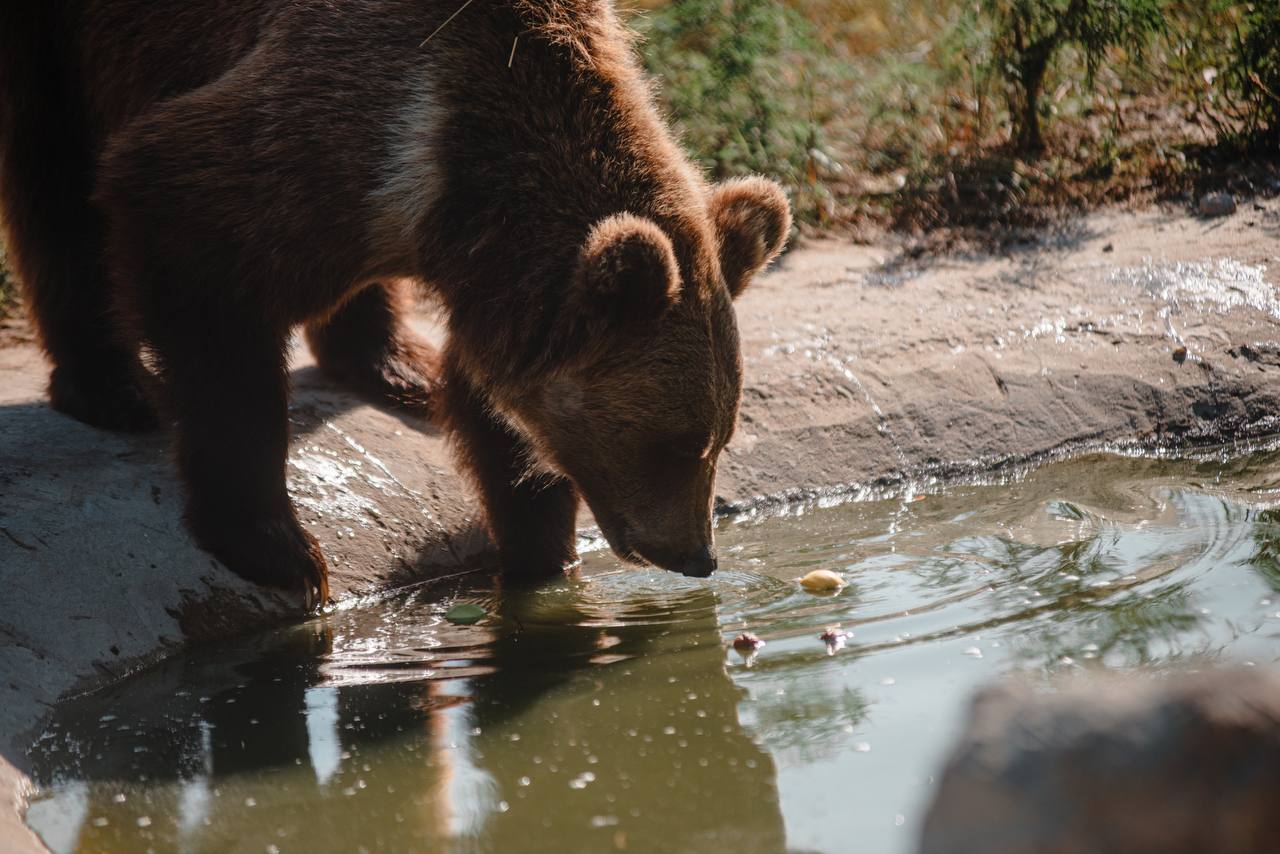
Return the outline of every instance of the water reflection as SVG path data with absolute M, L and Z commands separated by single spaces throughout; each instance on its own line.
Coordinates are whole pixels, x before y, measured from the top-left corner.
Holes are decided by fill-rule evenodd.
M 841 506 L 782 519 L 745 517 L 722 524 L 722 570 L 708 582 L 616 568 L 603 554 L 589 559 L 582 578 L 537 591 L 505 594 L 481 580 L 424 587 L 299 626 L 197 653 L 63 708 L 31 755 L 44 791 L 29 820 L 57 851 L 387 850 L 406 851 L 910 851 L 934 773 L 974 688 L 998 674 L 1020 669 L 1044 680 L 1081 667 L 1125 668 L 1146 679 L 1178 666 L 1280 658 L 1280 454 L 1181 461 L 1089 457 L 996 484 L 952 486 L 931 494 Z M 832 569 L 851 582 L 835 596 L 806 595 L 795 580 L 812 568 Z M 478 626 L 452 627 L 441 616 L 458 599 L 482 604 L 491 616 Z M 768 642 L 753 658 L 728 651 L 728 643 L 744 631 Z M 846 632 L 843 647 L 819 639 L 831 624 Z
M 585 619 L 587 615 L 517 603 L 512 610 L 525 616 L 524 631 L 503 633 L 492 647 L 503 668 L 476 681 L 471 721 L 479 733 L 472 742 L 492 782 L 492 796 L 505 806 L 490 814 L 484 836 L 496 851 L 527 850 L 532 828 L 539 828 L 563 850 L 598 851 L 620 846 L 642 851 L 780 851 L 784 843 L 771 758 L 742 731 L 737 708 L 741 695 L 724 672 L 724 653 L 716 620 L 716 597 L 710 589 L 694 587 L 679 599 L 679 629 L 668 628 L 673 604 L 637 595 L 615 620 Z M 612 660 L 609 673 L 580 662 Z
M 372 610 L 350 611 L 249 644 L 203 653 L 83 702 L 51 728 L 33 753 L 52 794 L 33 806 L 31 820 L 58 849 L 91 851 L 174 850 L 328 850 L 364 847 L 371 850 L 528 850 L 531 839 L 555 840 L 555 850 L 720 850 L 727 840 L 739 851 L 782 851 L 784 837 L 771 757 L 746 734 L 737 717 L 741 692 L 726 675 L 713 591 L 702 586 L 647 592 L 630 576 L 487 600 L 496 612 L 487 624 L 463 629 L 440 622 L 441 605 L 418 593 Z M 90 785 L 57 786 L 72 777 Z
M 1259 512 L 1254 529 L 1256 551 L 1248 561 L 1258 574 L 1267 581 L 1273 590 L 1280 592 L 1280 510 L 1268 509 Z

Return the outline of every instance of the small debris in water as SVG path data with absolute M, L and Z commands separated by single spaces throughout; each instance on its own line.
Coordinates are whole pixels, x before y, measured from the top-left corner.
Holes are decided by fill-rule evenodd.
M 843 630 L 838 624 L 833 626 L 828 626 L 819 637 L 826 645 L 828 655 L 832 655 L 838 650 L 844 647 L 849 634 Z
M 843 577 L 829 570 L 814 570 L 804 576 L 799 582 L 802 588 L 811 593 L 820 593 L 837 591 L 844 587 L 846 583 Z
M 469 625 L 478 622 L 488 614 L 484 609 L 476 604 L 465 603 L 450 608 L 445 615 L 445 619 L 452 623 L 460 625 Z
M 854 748 L 855 752 L 866 753 L 871 751 L 871 747 L 870 743 L 866 742 L 858 742 Z
M 973 646 L 964 650 L 964 654 L 975 658 L 982 658 L 983 654 L 980 648 Z
M 1188 350 L 1186 346 L 1179 345 L 1172 352 L 1172 358 L 1176 363 L 1181 364 L 1186 361 L 1188 354 Z
M 744 632 L 732 641 L 733 648 L 740 653 L 746 654 L 754 652 L 765 645 L 765 642 L 755 635 L 748 632 Z

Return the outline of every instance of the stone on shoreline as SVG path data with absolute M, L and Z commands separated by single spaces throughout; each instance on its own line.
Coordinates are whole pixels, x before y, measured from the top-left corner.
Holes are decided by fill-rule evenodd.
M 1237 209 L 1237 204 L 1233 195 L 1225 192 L 1207 194 L 1200 199 L 1197 208 L 1198 212 L 1201 216 L 1214 218 L 1229 215 L 1235 213 Z
M 918 854 L 1012 854 L 1024 852 L 1124 851 L 1128 854 L 1261 854 L 1280 849 L 1280 674 L 1264 668 L 1240 668 L 1135 681 L 1132 677 L 1082 678 L 1055 694 L 1035 694 L 1024 685 L 1011 683 L 984 690 L 974 701 L 967 726 L 944 771 L 925 821 Z

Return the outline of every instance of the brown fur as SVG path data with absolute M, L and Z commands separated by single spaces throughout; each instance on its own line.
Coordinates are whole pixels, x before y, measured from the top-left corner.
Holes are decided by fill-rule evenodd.
M 140 345 L 153 356 L 164 405 L 176 422 L 178 463 L 188 488 L 188 521 L 198 541 L 240 574 L 267 583 L 325 588 L 325 567 L 314 542 L 298 525 L 283 485 L 287 445 L 285 347 L 290 330 L 302 323 L 323 370 L 368 394 L 424 406 L 434 402 L 481 494 L 492 530 L 510 570 L 544 575 L 573 561 L 573 515 L 582 496 L 618 553 L 700 576 L 714 568 L 709 510 L 716 457 L 733 430 L 742 381 L 732 297 L 780 248 L 790 225 L 785 201 L 775 185 L 755 179 L 710 189 L 692 169 L 657 116 L 624 31 L 601 0 L 498 0 L 472 4 L 424 44 L 458 5 L 454 0 L 51 0 L 0 11 L 0 174 L 8 239 L 53 364 L 53 405 L 101 426 L 141 427 L 150 416 L 138 386 Z M 440 358 L 406 328 L 402 279 L 420 280 L 444 307 L 450 338 Z
M 319 366 L 328 376 L 376 401 L 393 404 L 428 413 L 439 374 L 439 360 L 434 348 L 409 329 L 405 321 L 412 304 L 411 288 L 405 280 L 372 285 L 353 295 L 330 316 L 307 324 L 306 338 Z

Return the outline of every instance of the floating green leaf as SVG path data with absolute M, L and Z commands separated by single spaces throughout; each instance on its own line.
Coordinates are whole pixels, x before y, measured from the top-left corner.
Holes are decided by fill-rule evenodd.
M 474 624 L 484 618 L 487 614 L 484 608 L 474 604 L 457 604 L 445 613 L 445 619 L 453 624 L 466 625 Z

